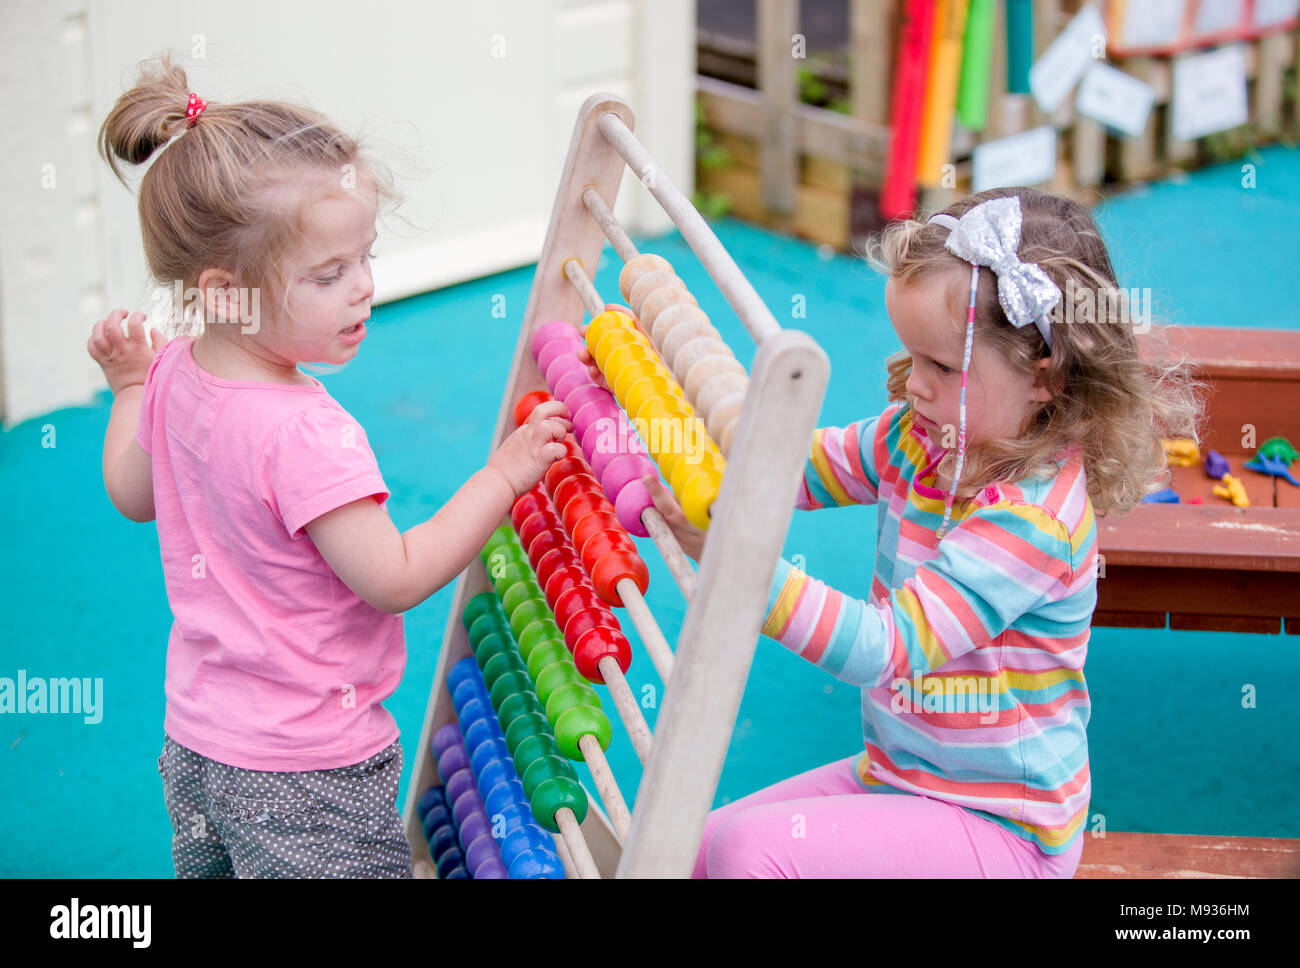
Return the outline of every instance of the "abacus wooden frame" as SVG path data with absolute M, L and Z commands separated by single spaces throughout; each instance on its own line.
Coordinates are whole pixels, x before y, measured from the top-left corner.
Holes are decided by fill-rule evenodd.
M 582 830 L 602 877 L 686 877 L 690 874 L 727 751 L 766 608 L 770 584 L 783 545 L 829 375 L 829 359 L 807 334 L 782 329 L 696 210 L 633 136 L 634 116 L 625 101 L 607 93 L 589 97 L 580 110 L 506 384 L 493 439 L 494 450 L 513 428 L 513 405 L 525 393 L 546 387 L 528 348 L 533 327 L 552 319 L 583 320 L 584 304 L 562 266 L 575 258 L 592 274 L 607 239 L 581 198 L 593 186 L 612 211 L 626 163 L 665 209 L 759 345 L 749 386 L 679 640 L 672 675 L 667 683 L 626 841 L 621 846 L 594 797 Z M 434 732 L 455 718 L 445 684 L 450 665 L 472 654 L 460 617 L 471 596 L 492 589 L 482 564 L 476 559 L 458 581 L 410 780 L 403 818 L 417 867 L 431 870 L 428 845 L 415 807 L 421 792 L 440 781 L 430 747 Z

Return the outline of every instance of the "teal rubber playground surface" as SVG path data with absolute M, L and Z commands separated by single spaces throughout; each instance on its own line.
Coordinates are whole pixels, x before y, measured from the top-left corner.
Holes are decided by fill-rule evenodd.
M 99 461 L 111 403 L 106 391 L 93 407 L 60 410 L 12 427 L 0 437 L 4 607 L 0 615 L 0 676 L 102 678 L 102 720 L 90 725 L 77 715 L 0 714 L 0 875 L 170 877 L 170 831 L 155 763 L 163 741 L 165 651 L 171 620 L 162 578 L 156 529 L 117 516 L 103 490 Z M 1300 707 L 1289 697 L 1300 677 L 1300 640 L 1279 636 L 1095 628 L 1085 671 L 1093 703 L 1089 732 L 1093 793 L 1090 813 L 1110 830 L 1300 838 Z M 494 422 L 533 275 L 531 266 L 376 308 L 362 352 L 345 370 L 322 377 L 329 390 L 365 427 L 390 490 L 389 514 L 402 531 L 428 518 L 487 457 Z M 1115 196 L 1096 211 L 1123 287 L 1151 288 L 1156 318 L 1185 325 L 1297 329 L 1295 225 L 1300 224 L 1300 151 L 1277 146 L 1237 162 Z M 815 247 L 726 219 L 714 229 L 782 324 L 807 331 L 829 352 L 833 373 L 820 422 L 841 425 L 884 409 L 884 359 L 898 348 L 883 305 L 884 280 L 853 257 L 822 258 Z M 761 639 L 714 805 L 860 750 L 859 693 L 766 639 Z M 865 597 L 871 577 L 875 528 L 873 507 L 796 514 L 785 549 L 818 578 Z M 400 687 L 386 704 L 401 728 L 407 763 L 398 807 L 403 805 L 453 591 L 450 585 L 405 615 L 409 661 Z M 679 235 L 640 241 L 670 261 L 745 363 L 755 347 Z M 648 598 L 671 642 L 684 617 L 680 596 L 656 554 L 647 549 L 652 575 Z M 634 797 L 641 770 L 616 716 L 610 758 L 626 797 Z M 608 248 L 595 282 L 606 299 L 616 301 L 619 261 Z M 634 692 L 662 686 L 642 651 L 628 674 Z M 797 294 L 806 300 L 807 318 L 789 319 Z M 1242 164 L 1254 164 L 1255 187 L 1243 187 Z M 1255 686 L 1255 707 L 1243 707 L 1243 687 Z M 505 296 L 506 318 L 491 315 L 496 297 Z M 53 427 L 56 447 L 41 446 Z

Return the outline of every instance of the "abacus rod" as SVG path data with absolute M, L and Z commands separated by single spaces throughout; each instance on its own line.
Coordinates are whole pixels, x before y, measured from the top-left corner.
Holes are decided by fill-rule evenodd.
M 561 807 L 556 811 L 555 818 L 575 869 L 579 877 L 599 879 L 601 876 L 582 833 L 575 815 L 569 807 Z
M 625 839 L 631 823 L 630 811 L 619 789 L 607 760 L 597 738 L 589 733 L 579 739 L 579 748 L 591 773 L 610 821 L 621 844 Z
M 662 632 L 633 580 L 629 578 L 623 578 L 616 583 L 615 590 L 627 611 L 662 681 L 666 684 L 671 676 L 674 658 L 673 654 Z
M 591 214 L 619 255 L 625 263 L 638 256 L 639 252 L 595 187 L 588 187 L 582 194 L 582 200 Z
M 563 267 L 564 273 L 577 291 L 587 311 L 593 318 L 605 311 L 603 303 L 578 259 L 570 258 L 565 260 Z
M 609 112 L 600 116 L 596 123 L 601 133 L 639 177 L 670 217 L 748 330 L 757 344 L 780 333 L 782 329 L 751 284 L 690 201 L 672 181 L 617 114 Z
M 689 602 L 694 592 L 696 573 L 684 551 L 657 508 L 649 507 L 642 512 L 641 520 L 664 560 L 672 576 L 678 585 L 685 599 Z
M 552 838 L 555 845 L 556 851 L 566 872 L 566 879 L 578 879 L 578 874 L 571 855 L 567 847 L 563 836 L 557 833 L 553 833 Z
M 602 676 L 623 722 L 636 752 L 643 766 L 649 758 L 652 741 L 652 735 L 633 694 L 615 659 L 611 656 L 604 656 L 598 663 L 598 669 Z

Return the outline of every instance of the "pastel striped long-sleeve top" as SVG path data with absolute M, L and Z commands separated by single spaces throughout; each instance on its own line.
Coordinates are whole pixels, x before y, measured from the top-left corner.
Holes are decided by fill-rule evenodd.
M 1091 789 L 1086 734 L 1090 705 L 1083 669 L 1096 595 L 1097 533 L 1079 454 L 1060 455 L 1054 476 L 986 487 L 968 503 L 955 502 L 949 534 L 939 542 L 945 493 L 934 487 L 934 470 L 945 452 L 914 424 L 914 410 L 897 402 L 876 418 L 816 432 L 797 505 L 802 509 L 877 503 L 878 535 L 872 588 L 866 601 L 835 591 L 781 560 L 774 576 L 763 633 L 847 683 L 861 687 L 865 753 L 856 766 L 861 780 L 871 791 L 921 794 L 969 808 L 1055 855 L 1071 849 L 1086 820 Z

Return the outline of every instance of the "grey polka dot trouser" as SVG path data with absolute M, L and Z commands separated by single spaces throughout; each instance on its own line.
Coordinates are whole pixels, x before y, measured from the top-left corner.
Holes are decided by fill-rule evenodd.
M 292 772 L 268 772 L 242 769 L 206 758 L 166 737 L 158 765 L 173 833 L 172 850 L 176 878 L 412 878 L 412 855 L 395 802 L 404 755 L 399 740 L 360 763 L 328 770 Z

